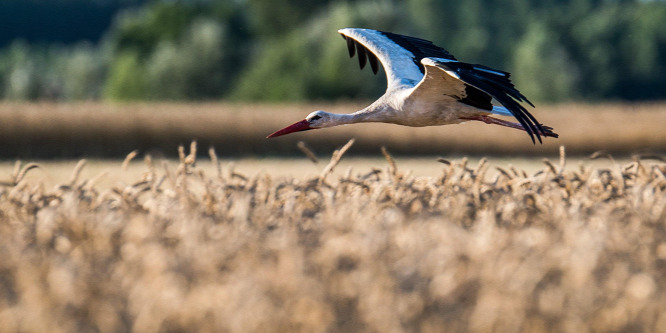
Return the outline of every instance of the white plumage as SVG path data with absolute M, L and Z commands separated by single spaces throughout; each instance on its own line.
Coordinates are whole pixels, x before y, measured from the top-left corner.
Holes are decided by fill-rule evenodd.
M 299 131 L 363 122 L 382 122 L 410 126 L 427 126 L 453 124 L 473 120 L 510 127 L 526 131 L 534 143 L 536 138 L 541 143 L 541 136 L 559 137 L 551 128 L 539 123 L 519 102 L 525 102 L 533 106 L 511 83 L 509 73 L 480 65 L 460 62 L 445 50 L 424 39 L 369 29 L 346 28 L 338 31 L 347 42 L 350 57 L 357 56 L 362 70 L 368 63 L 375 74 L 379 71 L 378 61 L 382 64 L 387 77 L 387 88 L 385 93 L 376 101 L 367 107 L 351 114 L 336 114 L 323 111 L 315 111 L 302 120 L 268 136 L 275 137 Z M 491 114 L 516 117 L 518 124 L 491 117 Z M 494 105 L 493 101 L 501 105 Z

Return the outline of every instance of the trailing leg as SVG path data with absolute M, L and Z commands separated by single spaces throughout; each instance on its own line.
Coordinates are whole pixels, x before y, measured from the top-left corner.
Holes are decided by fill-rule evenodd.
M 472 120 L 481 121 L 488 124 L 494 124 L 512 128 L 521 130 L 525 130 L 521 124 L 508 121 L 483 115 L 479 116 L 467 117 L 460 118 L 466 120 Z M 559 135 L 553 132 L 553 128 L 548 126 L 542 125 L 542 126 L 545 131 L 544 133 L 539 133 L 548 137 L 552 137 L 557 138 Z

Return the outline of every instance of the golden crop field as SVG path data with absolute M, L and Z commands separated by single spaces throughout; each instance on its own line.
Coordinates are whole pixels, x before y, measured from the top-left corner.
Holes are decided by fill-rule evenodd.
M 473 122 L 457 125 L 416 128 L 385 124 L 361 124 L 304 132 L 267 140 L 266 135 L 303 118 L 312 111 L 320 109 L 338 113 L 348 113 L 363 107 L 363 103 L 321 103 L 276 105 L 266 104 L 143 104 L 139 103 L 123 104 L 84 103 L 72 104 L 46 103 L 32 104 L 0 102 L 0 142 L 5 143 L 0 151 L 0 158 L 12 160 L 19 158 L 79 158 L 84 157 L 119 158 L 136 149 L 157 156 L 161 154 L 172 156 L 173 148 L 197 140 L 202 147 L 214 146 L 221 156 L 269 156 L 300 155 L 296 145 L 297 141 L 305 141 L 317 152 L 331 151 L 351 138 L 356 138 L 356 142 L 350 154 L 378 155 L 380 146 L 385 146 L 395 155 L 437 155 L 518 156 L 557 157 L 559 146 L 564 145 L 570 155 L 588 155 L 601 149 L 617 156 L 629 156 L 636 153 L 666 153 L 666 103 L 646 103 L 568 104 L 539 106 L 532 111 L 538 120 L 552 127 L 560 135 L 559 139 L 546 138 L 543 145 L 534 145 L 524 132 L 499 126 Z
M 85 161 L 70 167 L 67 177 L 57 176 L 44 180 L 48 164 L 20 163 L 0 176 L 0 332 L 134 331 L 139 332 L 493 332 L 665 332 L 666 325 L 666 164 L 660 156 L 639 156 L 619 162 L 601 154 L 595 162 L 573 163 L 563 155 L 528 171 L 503 163 L 493 165 L 485 159 L 458 158 L 431 162 L 434 168 L 417 176 L 384 150 L 384 160 L 369 166 L 342 169 L 350 143 L 334 152 L 329 164 L 316 166 L 317 174 L 279 175 L 277 170 L 249 173 L 209 150 L 207 160 L 197 157 L 196 145 L 180 150 L 177 164 L 144 155 L 130 157 L 106 171 L 88 176 Z

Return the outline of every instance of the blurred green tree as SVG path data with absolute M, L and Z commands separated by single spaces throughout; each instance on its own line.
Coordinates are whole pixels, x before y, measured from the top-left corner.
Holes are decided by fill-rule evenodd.
M 666 1 L 548 0 L 450 0 L 320 0 L 243 0 L 227 1 L 205 0 L 97 0 L 85 2 L 81 0 L 8 0 L 0 4 L 0 21 L 11 26 L 0 31 L 0 46 L 4 40 L 6 46 L 0 49 L 0 97 L 16 99 L 174 99 L 205 100 L 227 98 L 242 100 L 372 99 L 384 89 L 384 75 L 373 77 L 369 70 L 359 71 L 354 61 L 347 60 L 345 46 L 335 30 L 345 27 L 362 27 L 393 31 L 429 39 L 453 53 L 461 61 L 483 64 L 512 72 L 516 83 L 531 99 L 544 101 L 620 99 L 664 99 L 666 93 L 666 28 Z M 55 22 L 53 18 L 67 18 L 77 14 L 85 19 L 72 22 L 72 27 L 37 33 L 30 30 L 41 25 L 27 24 L 47 14 L 50 21 L 43 21 L 46 27 Z M 100 24 L 110 26 L 101 38 Z M 23 42 L 10 41 L 23 35 L 28 36 Z M 99 20 L 94 25 L 84 18 Z M 14 36 L 1 35 L 14 30 Z
M 109 99 L 116 100 L 136 100 L 145 99 L 147 95 L 147 84 L 145 78 L 145 73 L 138 54 L 135 52 L 127 51 L 117 55 L 110 69 L 110 74 L 107 80 L 104 90 L 104 96 Z
M 10 99 L 33 99 L 38 97 L 40 84 L 39 80 L 37 64 L 34 59 L 35 55 L 30 52 L 30 46 L 26 43 L 20 40 L 12 43 L 0 62 L 4 65 L 2 70 L 4 78 L 3 91 L 4 97 Z
M 106 60 L 102 54 L 101 50 L 92 46 L 84 43 L 75 45 L 73 47 L 63 50 L 60 58 L 59 75 L 62 92 L 60 97 L 67 100 L 76 100 L 99 99 L 102 93 L 102 88 L 107 72 Z
M 320 10 L 328 5 L 333 0 L 321 0 L 317 1 L 305 0 L 246 0 L 248 15 L 251 27 L 260 38 L 268 38 L 281 35 L 297 27 L 301 27 L 303 23 L 318 15 Z
M 232 94 L 233 98 L 244 100 L 294 100 L 343 98 L 347 99 L 370 98 L 380 95 L 385 87 L 385 77 L 380 73 L 374 78 L 370 70 L 360 71 L 356 59 L 348 60 L 345 42 L 336 31 L 344 27 L 371 27 L 384 30 L 397 30 L 400 26 L 400 14 L 402 7 L 390 1 L 373 2 L 338 3 L 332 4 L 329 9 L 308 21 L 302 29 L 295 30 L 283 37 L 277 38 L 259 48 L 253 58 L 252 63 L 243 74 L 236 89 Z
M 513 75 L 513 81 L 521 90 L 523 94 L 534 100 L 553 102 L 554 101 L 575 99 L 580 97 L 580 72 L 577 65 L 571 58 L 566 49 L 553 31 L 549 30 L 544 23 L 534 21 L 527 33 L 519 42 L 514 53 L 513 66 L 516 70 Z
M 146 69 L 148 92 L 148 97 L 154 99 L 210 99 L 218 97 L 227 87 L 231 83 L 225 75 L 226 66 L 224 50 L 228 48 L 225 44 L 223 27 L 215 21 L 209 20 L 194 21 L 185 36 L 176 42 L 166 41 L 161 42 L 148 59 Z
M 105 96 L 112 99 L 214 99 L 221 98 L 231 86 L 242 67 L 244 60 L 242 53 L 246 47 L 240 43 L 245 33 L 237 31 L 244 26 L 244 18 L 231 5 L 213 4 L 208 1 L 182 2 L 157 2 L 139 10 L 126 13 L 121 17 L 109 37 L 110 48 L 115 53 L 123 56 L 114 56 Z M 124 80 L 129 80 L 128 84 L 133 85 L 138 80 L 142 82 L 142 89 L 132 92 L 122 87 Z M 137 66 L 128 66 L 128 57 L 132 57 Z M 117 70 L 134 72 L 115 75 Z M 233 24 L 235 29 L 226 29 L 227 24 Z M 132 78 L 138 75 L 146 75 L 140 79 Z

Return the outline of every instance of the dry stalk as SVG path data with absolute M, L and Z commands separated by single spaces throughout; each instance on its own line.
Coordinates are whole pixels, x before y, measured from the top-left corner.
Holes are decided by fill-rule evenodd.
M 562 144 L 559 148 L 559 154 L 560 158 L 559 163 L 559 170 L 558 175 L 562 175 L 563 171 L 564 172 L 566 164 L 566 155 L 565 146 L 563 145 Z
M 73 171 L 69 184 L 70 187 L 73 187 L 78 180 L 81 172 L 83 168 L 87 162 L 85 159 L 81 159 L 76 165 Z
M 171 173 L 167 161 L 162 161 L 162 166 L 164 170 L 166 178 L 169 179 L 170 182 L 173 188 L 174 187 L 176 186 L 176 176 Z
M 190 173 L 189 167 L 195 165 L 196 161 L 197 144 L 196 141 L 193 141 L 190 146 L 190 153 L 187 155 L 185 155 L 185 151 L 183 146 L 181 144 L 178 148 L 179 159 L 180 163 L 178 167 L 177 174 L 183 176 L 184 176 Z
M 472 184 L 472 192 L 474 199 L 475 204 L 478 208 L 481 204 L 481 189 L 487 168 L 487 158 L 483 157 L 479 162 L 475 169 L 472 172 L 473 183 Z
M 238 173 L 234 171 L 232 171 L 230 175 L 231 178 L 237 178 L 245 182 L 247 182 L 249 178 L 246 176 L 240 173 Z
M 208 152 L 211 160 L 216 169 L 218 179 L 222 179 L 222 171 L 221 164 L 219 160 L 215 150 L 214 147 L 210 147 Z
M 87 189 L 89 190 L 93 190 L 94 188 L 101 180 L 109 175 L 109 171 L 104 171 L 102 172 L 90 180 L 87 184 Z
M 193 140 L 190 146 L 190 153 L 185 157 L 184 162 L 187 165 L 195 165 L 196 161 L 197 147 L 197 142 Z
M 179 144 L 178 149 L 179 160 L 181 164 L 185 164 L 185 160 L 186 156 L 185 155 L 184 146 L 180 145 Z
M 14 185 L 18 184 L 25 176 L 29 170 L 36 168 L 40 168 L 39 164 L 33 163 L 29 163 L 21 169 L 15 177 L 13 181 Z
M 475 177 L 476 178 L 480 175 L 485 168 L 487 164 L 487 158 L 483 157 L 479 162 L 475 169 L 474 168 L 473 173 Z
M 451 165 L 451 162 L 442 157 L 438 157 L 437 160 L 437 162 L 442 163 L 446 165 Z
M 235 172 L 236 165 L 235 162 L 231 162 L 227 164 L 226 171 L 226 178 L 229 179 L 233 178 L 233 175 Z
M 147 168 L 148 168 L 147 176 L 145 175 L 144 174 L 144 178 L 149 180 L 153 183 L 157 177 L 157 175 L 155 167 L 152 161 L 152 156 L 148 154 L 144 158 L 144 163 L 145 163 Z
M 385 146 L 381 146 L 381 151 L 383 155 L 389 164 L 389 172 L 393 177 L 393 178 L 397 180 L 397 168 L 396 164 L 394 160 L 388 151 Z
M 331 160 L 327 166 L 325 167 L 320 176 L 319 180 L 320 184 L 324 182 L 326 178 L 333 170 L 337 166 L 341 159 L 348 149 L 352 146 L 356 139 L 351 139 L 340 149 L 333 152 Z
M 19 160 L 17 161 L 16 161 L 14 165 L 14 169 L 12 173 L 12 179 L 13 181 L 17 179 L 19 172 L 20 174 L 21 165 L 21 161 Z
M 509 179 L 513 179 L 515 177 L 512 175 L 504 169 L 502 167 L 496 166 L 495 169 L 497 170 L 503 175 Z
M 314 153 L 303 141 L 298 141 L 297 146 L 301 152 L 303 152 L 314 164 L 318 164 L 318 159 Z
M 155 193 L 159 192 L 160 188 L 163 183 L 166 178 L 167 180 L 167 175 L 163 175 L 155 182 L 153 182 L 151 189 L 152 192 Z
M 350 166 L 346 171 L 343 177 L 343 178 L 347 179 L 351 179 L 352 171 L 353 173 L 353 168 Z
M 603 150 L 602 150 L 592 153 L 589 157 L 590 159 L 594 159 L 605 158 L 609 159 L 612 163 L 615 163 L 615 161 L 613 157 L 607 152 Z
M 379 177 L 377 175 L 381 173 L 381 170 L 376 168 L 372 168 L 371 171 L 364 175 L 360 177 L 360 179 L 365 180 L 366 180 L 371 177 L 375 176 L 377 181 Z
M 548 169 L 553 175 L 557 175 L 558 173 L 554 165 L 547 159 L 545 158 L 542 160 L 544 164 L 548 167 Z
M 133 158 L 134 159 L 138 154 L 138 150 L 134 150 L 127 155 L 122 163 L 121 168 L 124 172 L 125 171 L 128 169 L 129 164 Z
M 666 160 L 664 157 L 654 154 L 636 154 L 638 155 L 634 155 L 631 157 L 635 159 L 646 160 L 653 160 L 662 162 L 666 162 Z
M 509 168 L 511 172 L 512 172 L 515 177 L 521 177 L 520 173 L 517 170 L 513 165 L 509 165 Z
M 468 161 L 469 163 L 467 156 L 463 157 L 461 161 L 459 166 L 463 173 L 466 172 L 471 171 L 467 167 Z

